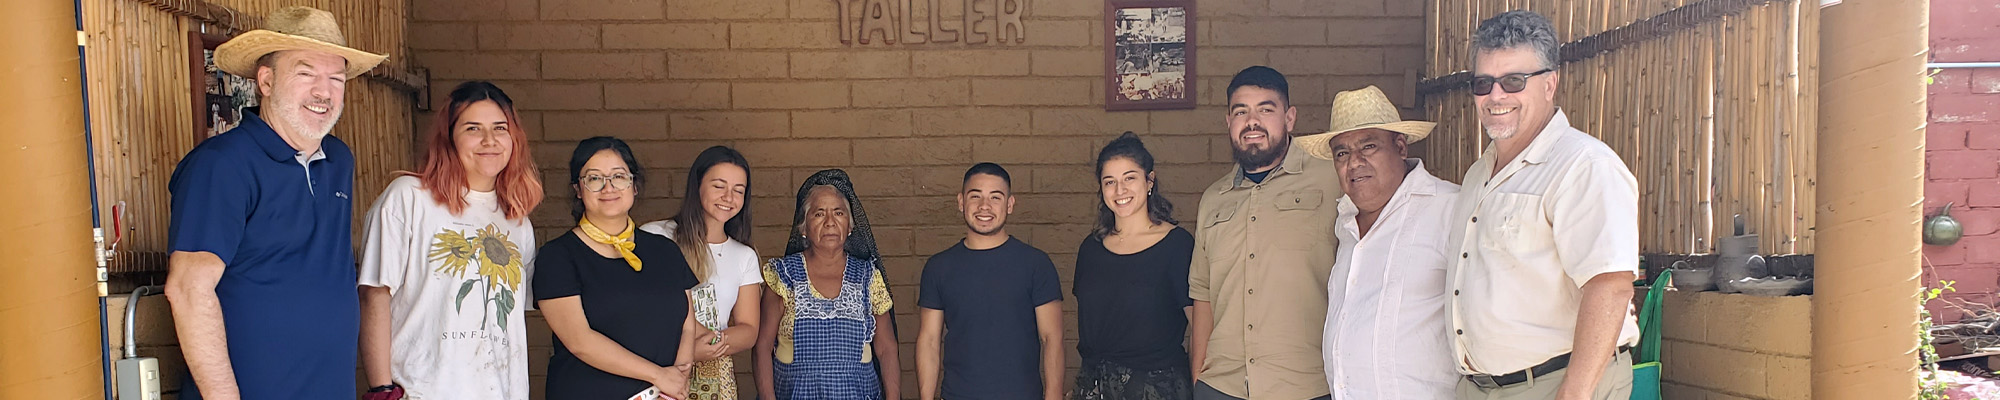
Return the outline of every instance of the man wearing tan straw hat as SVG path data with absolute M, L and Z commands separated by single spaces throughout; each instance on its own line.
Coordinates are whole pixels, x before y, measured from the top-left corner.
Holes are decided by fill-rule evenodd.
M 1340 184 L 1346 195 L 1338 199 L 1335 233 L 1339 243 L 1335 265 L 1328 283 L 1328 301 L 1322 348 L 1327 381 L 1335 399 L 1449 399 L 1460 376 L 1454 369 L 1445 331 L 1447 323 L 1445 280 L 1451 212 L 1459 187 L 1429 174 L 1420 159 L 1408 158 L 1407 144 L 1425 139 L 1436 124 L 1423 121 L 1400 121 L 1398 110 L 1377 87 L 1370 86 L 1337 94 L 1332 105 L 1332 132 L 1297 138 L 1302 148 L 1315 157 L 1333 161 L 1341 176 Z
M 1628 399 L 1633 387 L 1630 347 L 1640 340 L 1631 302 L 1638 259 L 1638 194 L 1636 180 L 1617 153 L 1600 141 L 1573 127 L 1554 102 L 1559 78 L 1556 37 L 1550 20 L 1530 11 L 1511 11 L 1481 22 L 1472 39 L 1472 88 L 1480 128 L 1493 142 L 1467 170 L 1451 223 L 1452 257 L 1447 271 L 1453 360 L 1465 378 L 1456 385 L 1457 399 L 1601 399 Z
M 358 305 L 352 237 L 353 154 L 341 140 L 327 135 L 340 116 L 345 82 L 379 64 L 385 57 L 348 48 L 331 13 L 301 6 L 276 10 L 263 21 L 266 28 L 245 33 L 216 48 L 215 63 L 226 72 L 256 79 L 263 109 L 246 111 L 238 127 L 200 143 L 178 164 L 171 179 L 170 268 L 166 290 L 191 378 L 182 385 L 182 399 L 355 399 Z
M 1189 274 L 1189 296 L 1194 302 L 1191 321 L 1190 361 L 1196 376 L 1193 399 L 1262 399 L 1295 400 L 1329 397 L 1319 354 L 1327 300 L 1325 285 L 1336 258 L 1332 224 L 1336 215 L 1333 201 L 1341 195 L 1332 163 L 1306 155 L 1289 137 L 1297 114 L 1288 97 L 1288 85 L 1283 75 L 1269 67 L 1253 66 L 1238 73 L 1228 86 L 1228 134 L 1237 166 L 1204 190 L 1199 203 L 1193 254 Z

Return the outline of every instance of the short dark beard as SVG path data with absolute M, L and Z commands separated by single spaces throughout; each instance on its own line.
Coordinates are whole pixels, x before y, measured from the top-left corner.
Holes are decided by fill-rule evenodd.
M 1233 157 L 1242 169 L 1246 172 L 1271 166 L 1280 161 L 1288 151 L 1291 139 L 1289 134 L 1274 134 L 1280 138 L 1271 148 L 1261 151 L 1237 147 L 1232 141 L 1232 151 Z M 1267 135 L 1274 135 L 1268 132 Z

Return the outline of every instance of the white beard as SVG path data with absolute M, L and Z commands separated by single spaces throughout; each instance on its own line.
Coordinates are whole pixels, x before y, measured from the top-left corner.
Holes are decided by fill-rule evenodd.
M 281 118 L 285 120 L 284 122 L 295 130 L 294 131 L 308 139 L 316 141 L 322 140 L 329 135 L 333 126 L 333 121 L 337 121 L 340 116 L 341 111 L 337 109 L 329 111 L 330 120 L 326 126 L 314 127 L 310 126 L 302 120 L 300 113 L 304 111 L 298 110 L 295 105 L 291 112 L 281 114 Z
M 1515 136 L 1518 132 L 1518 127 L 1496 128 L 1486 127 L 1482 126 L 1481 129 L 1490 139 L 1497 141 L 1509 139 Z
M 305 122 L 302 113 L 307 112 L 301 108 L 303 104 L 289 101 L 275 102 L 277 107 L 276 119 L 290 128 L 294 134 L 300 135 L 302 139 L 313 141 L 321 141 L 327 136 L 341 115 L 343 109 L 329 105 L 328 123 L 324 126 L 314 127 Z

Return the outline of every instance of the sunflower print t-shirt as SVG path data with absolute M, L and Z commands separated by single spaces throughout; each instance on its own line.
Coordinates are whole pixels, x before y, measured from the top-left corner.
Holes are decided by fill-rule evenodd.
M 391 295 L 391 377 L 405 388 L 410 398 L 474 398 L 513 400 L 529 398 L 524 312 L 532 303 L 527 280 L 532 273 L 535 245 L 533 230 L 528 220 L 508 221 L 499 209 L 495 193 L 467 192 L 467 208 L 457 217 L 433 200 L 417 178 L 405 176 L 392 181 L 368 212 L 359 275 L 359 285 L 389 288 Z

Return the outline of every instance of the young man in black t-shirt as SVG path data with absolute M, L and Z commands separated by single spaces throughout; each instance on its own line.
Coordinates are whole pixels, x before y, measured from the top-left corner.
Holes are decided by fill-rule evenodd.
M 1047 254 L 1006 234 L 1005 221 L 1014 204 L 1008 173 L 997 164 L 980 163 L 967 170 L 957 201 L 968 230 L 965 240 L 929 258 L 922 274 L 919 299 L 921 324 L 917 356 L 919 388 L 922 400 L 1017 399 L 1040 397 L 1047 400 L 1061 400 L 1064 396 L 1061 376 L 1064 369 L 1061 282 Z

